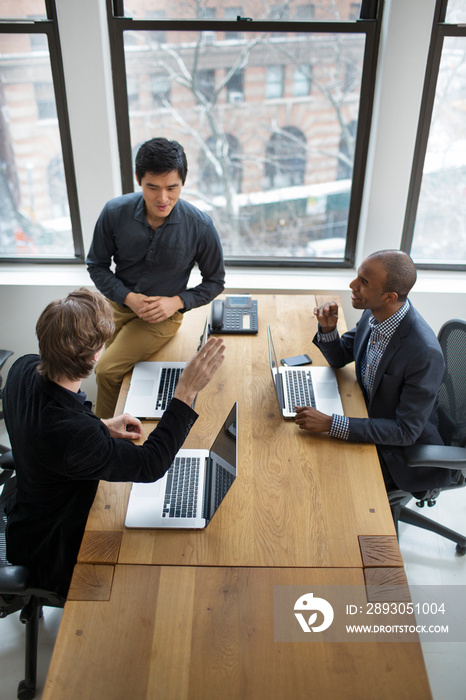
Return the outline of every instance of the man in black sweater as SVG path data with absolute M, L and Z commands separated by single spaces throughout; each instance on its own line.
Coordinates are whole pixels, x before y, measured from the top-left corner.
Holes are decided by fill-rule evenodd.
M 191 406 L 195 396 L 210 380 L 223 359 L 223 340 L 211 338 L 186 366 L 180 378 L 173 398 L 162 418 L 142 446 L 130 441 L 140 438 L 142 433 L 140 421 L 126 414 L 102 421 L 96 416 L 80 387 L 82 379 L 90 374 L 114 328 L 111 308 L 105 298 L 86 289 L 80 289 L 48 305 L 39 318 L 36 328 L 40 355 L 27 355 L 19 359 L 10 370 L 3 396 L 4 416 L 11 443 L 17 476 L 17 491 L 7 504 L 7 556 L 10 563 L 25 565 L 30 569 L 32 585 L 54 590 L 63 596 L 67 593 L 89 511 L 93 503 L 99 480 L 145 482 L 155 481 L 167 471 L 197 417 Z

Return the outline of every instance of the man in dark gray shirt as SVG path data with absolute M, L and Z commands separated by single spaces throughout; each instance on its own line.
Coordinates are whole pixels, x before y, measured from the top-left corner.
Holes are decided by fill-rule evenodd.
M 208 303 L 224 289 L 224 273 L 223 255 L 219 237 L 210 217 L 179 197 L 187 175 L 186 154 L 178 142 L 155 137 L 142 145 L 136 157 L 136 178 L 143 191 L 117 197 L 106 204 L 97 222 L 87 260 L 88 270 L 95 285 L 112 303 L 116 330 L 96 368 L 97 391 L 96 414 L 103 419 L 113 415 L 122 379 L 136 362 L 145 360 L 167 342 L 179 328 L 185 311 Z M 191 271 L 197 263 L 203 281 L 193 288 L 187 288 Z

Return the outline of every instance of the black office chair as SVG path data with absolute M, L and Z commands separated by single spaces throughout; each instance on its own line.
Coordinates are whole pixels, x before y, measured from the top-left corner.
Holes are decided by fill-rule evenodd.
M 0 349 L 0 371 L 8 358 L 14 353 L 8 350 Z M 0 403 L 2 399 L 3 385 L 3 379 L 0 373 Z M 0 455 L 9 450 L 9 447 L 0 444 Z M 0 409 L 0 420 L 4 419 L 3 418 L 3 408 Z
M 445 323 L 439 331 L 438 338 L 444 356 L 446 368 L 442 384 L 439 391 L 438 417 L 440 433 L 445 444 L 444 446 L 424 445 L 414 445 L 405 449 L 407 466 L 411 468 L 424 467 L 433 467 L 450 469 L 456 471 L 453 482 L 450 486 L 414 494 L 398 490 L 389 492 L 389 500 L 398 535 L 398 522 L 404 522 L 431 531 L 456 543 L 456 552 L 460 555 L 466 554 L 466 537 L 406 507 L 413 496 L 417 498 L 416 505 L 421 508 L 426 504 L 429 508 L 434 505 L 441 491 L 459 488 L 466 485 L 466 321 L 454 319 Z
M 25 663 L 25 678 L 19 683 L 17 697 L 21 700 L 29 700 L 35 697 L 37 670 L 37 655 L 39 620 L 42 615 L 42 606 L 48 606 L 60 608 L 64 606 L 65 599 L 53 592 L 34 587 L 29 578 L 29 572 L 26 567 L 10 565 L 6 558 L 5 532 L 6 522 L 6 517 L 4 513 L 4 505 L 17 486 L 11 449 L 0 456 L 0 487 L 3 487 L 0 496 L 0 619 L 20 610 L 20 619 L 26 626 Z

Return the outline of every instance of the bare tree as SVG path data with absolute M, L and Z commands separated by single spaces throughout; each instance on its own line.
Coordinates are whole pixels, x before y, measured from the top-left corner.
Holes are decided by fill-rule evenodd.
M 239 250 L 246 242 L 258 247 L 270 245 L 271 232 L 263 222 L 259 225 L 247 221 L 245 199 L 239 192 L 242 170 L 249 168 L 272 173 L 271 177 L 259 182 L 256 191 L 262 191 L 265 186 L 276 190 L 279 181 L 289 186 L 298 184 L 294 175 L 303 162 L 301 184 L 304 180 L 305 162 L 314 159 L 325 161 L 338 178 L 338 162 L 351 174 L 354 157 L 354 108 L 349 108 L 348 103 L 357 101 L 360 78 L 360 49 L 353 50 L 347 38 L 337 35 L 316 37 L 304 34 L 283 34 L 283 24 L 278 34 L 261 34 L 242 31 L 241 38 L 236 41 L 217 42 L 208 31 L 199 32 L 194 41 L 181 41 L 176 44 L 159 41 L 156 32 L 145 32 L 144 61 L 139 54 L 137 70 L 172 88 L 159 96 L 159 103 L 171 123 L 171 130 L 190 137 L 198 145 L 200 174 L 194 194 L 211 207 L 222 233 L 232 249 Z M 298 129 L 283 127 L 276 116 L 267 119 L 253 110 L 244 125 L 238 115 L 235 122 L 235 132 L 231 133 L 233 107 L 224 100 L 231 84 L 240 84 L 246 69 L 271 66 L 275 63 L 288 66 L 295 71 L 299 70 L 325 102 L 329 121 L 338 124 L 341 142 L 332 148 L 298 133 Z M 299 248 L 309 237 L 309 224 L 303 232 L 303 214 L 282 200 L 282 215 L 274 227 L 273 233 L 279 248 L 286 237 L 287 246 Z M 264 135 L 266 142 L 273 138 L 282 144 L 280 148 L 263 148 L 261 152 L 241 151 L 234 147 L 234 138 L 240 143 L 252 133 Z M 156 131 L 159 124 L 160 112 L 156 110 L 147 115 L 148 130 Z M 184 89 L 191 97 L 191 107 L 180 104 L 176 97 Z M 280 7 L 280 14 L 285 18 L 294 0 L 289 0 Z M 316 238 L 320 235 L 319 219 L 312 223 Z M 312 121 L 312 105 L 309 103 L 309 120 Z M 284 219 L 287 223 L 286 227 L 280 224 Z M 238 113 L 245 114 L 241 106 Z M 195 106 L 195 120 L 192 113 Z

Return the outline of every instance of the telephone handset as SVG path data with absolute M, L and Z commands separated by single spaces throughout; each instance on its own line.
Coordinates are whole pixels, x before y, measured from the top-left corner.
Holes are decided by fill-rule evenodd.
M 223 323 L 224 309 L 224 302 L 221 300 L 214 300 L 212 304 L 211 325 L 211 330 L 218 330 L 222 327 Z
M 250 295 L 230 295 L 224 300 L 217 299 L 212 302 L 212 306 L 210 330 L 211 333 L 234 334 L 254 334 L 258 332 L 257 301 L 251 299 Z

